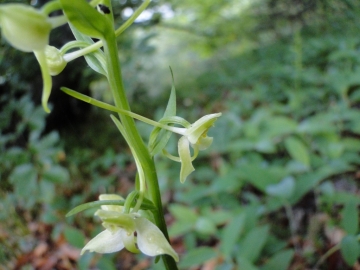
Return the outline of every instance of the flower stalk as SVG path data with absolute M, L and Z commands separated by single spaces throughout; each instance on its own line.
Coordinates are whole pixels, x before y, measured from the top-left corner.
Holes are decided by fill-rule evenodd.
M 212 138 L 207 136 L 207 132 L 222 113 L 205 115 L 192 124 L 180 117 L 176 116 L 176 97 L 174 85 L 174 80 L 167 108 L 162 119 L 158 122 L 139 115 L 131 111 L 123 84 L 117 46 L 116 37 L 129 27 L 149 4 L 151 0 L 146 0 L 123 25 L 114 31 L 113 27 L 114 21 L 110 0 L 93 0 L 89 3 L 84 0 L 75 1 L 69 0 L 54 0 L 43 6 L 41 10 L 19 4 L 8 4 L 0 5 L 0 25 L 3 35 L 9 42 L 14 47 L 25 52 L 33 52 L 40 64 L 43 82 L 42 104 L 46 112 L 50 112 L 47 104 L 51 92 L 52 84 L 51 76 L 57 75 L 65 68 L 67 63 L 83 55 L 91 68 L 105 76 L 109 83 L 115 105 L 110 105 L 96 100 L 66 88 L 61 88 L 64 92 L 74 97 L 94 105 L 117 113 L 117 116 L 111 115 L 112 120 L 128 144 L 134 158 L 137 169 L 136 188 L 124 199 L 120 196 L 112 194 L 100 195 L 98 202 L 87 203 L 79 206 L 70 211 L 67 216 L 71 215 L 92 207 L 101 207 L 95 214 L 101 219 L 105 230 L 88 242 L 81 252 L 92 251 L 103 253 L 115 252 L 124 248 L 135 253 L 141 252 L 150 256 L 162 256 L 166 269 L 176 270 L 179 257 L 169 243 L 169 238 L 164 216 L 158 180 L 153 155 L 162 152 L 171 159 L 181 163 L 180 181 L 184 182 L 189 174 L 195 170 L 192 163 L 199 151 L 208 148 L 212 142 Z M 60 50 L 48 44 L 51 29 L 68 22 L 76 39 L 64 45 Z M 149 146 L 146 146 L 135 124 L 135 119 L 139 120 L 154 126 L 154 131 L 150 134 Z M 172 132 L 181 135 L 178 144 L 178 157 L 172 156 L 164 150 Z M 48 16 L 56 10 L 62 10 L 64 15 L 53 17 Z M 79 49 L 74 52 L 66 53 L 74 48 Z M 100 39 L 95 44 L 93 38 Z M 193 156 L 190 155 L 193 147 Z

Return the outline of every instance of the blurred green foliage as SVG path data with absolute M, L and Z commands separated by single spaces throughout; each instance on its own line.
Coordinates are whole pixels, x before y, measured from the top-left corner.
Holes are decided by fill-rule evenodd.
M 211 266 L 215 269 L 302 269 L 314 267 L 328 269 L 330 262 L 320 259 L 332 247 L 337 244 L 341 257 L 333 255 L 339 269 L 345 269 L 359 258 L 360 249 L 357 237 L 359 230 L 359 216 L 360 110 L 360 4 L 356 0 L 300 1 L 267 0 L 257 1 L 156 1 L 151 8 L 152 16 L 121 36 L 119 43 L 125 81 L 134 111 L 158 120 L 164 111 L 171 83 L 168 65 L 173 67 L 178 95 L 178 114 L 192 122 L 206 113 L 221 111 L 223 115 L 210 132 L 214 139 L 213 146 L 193 165 L 197 168 L 184 185 L 178 182 L 179 166 L 161 156 L 156 156 L 161 188 L 174 246 L 181 255 L 180 269 L 195 269 L 201 265 Z M 0 218 L 6 221 L 0 229 L 18 227 L 16 221 L 40 221 L 54 226 L 53 240 L 63 233 L 70 244 L 80 248 L 91 230 L 86 220 L 74 217 L 65 221 L 64 214 L 75 205 L 96 199 L 100 193 L 127 193 L 133 183 L 135 168 L 122 139 L 113 129 L 107 114 L 96 109 L 88 110 L 73 122 L 57 131 L 45 130 L 45 114 L 32 101 L 29 93 L 38 87 L 26 78 L 26 57 L 17 55 L 5 46 L 0 49 L 2 71 L 1 80 L 0 148 L 1 199 L 4 203 Z M 119 256 L 96 258 L 83 256 L 77 265 L 83 270 L 97 260 L 99 267 L 117 268 Z M 93 96 L 106 100 L 106 87 L 100 77 L 89 76 Z M 6 240 L 8 249 L 0 249 L 0 261 L 14 258 L 10 251 L 19 239 L 15 234 L 12 241 Z M 85 234 L 78 234 L 65 225 L 74 222 Z M 146 139 L 151 129 L 139 123 L 143 135 Z M 121 15 L 134 1 L 124 2 Z M 169 152 L 175 149 L 175 144 L 169 146 Z M 20 252 L 28 251 L 18 244 Z M 93 212 L 83 214 L 90 219 Z M 13 59 L 21 59 L 18 66 Z M 16 216 L 12 223 L 7 219 Z M 67 86 L 65 78 L 61 85 Z

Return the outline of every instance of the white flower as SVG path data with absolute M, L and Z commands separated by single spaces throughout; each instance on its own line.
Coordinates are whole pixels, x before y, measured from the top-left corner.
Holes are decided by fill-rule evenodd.
M 95 214 L 103 220 L 103 225 L 106 229 L 91 240 L 86 245 L 82 250 L 81 254 L 87 251 L 102 253 L 110 253 L 122 250 L 124 247 L 128 250 L 135 253 L 141 252 L 149 256 L 156 256 L 166 254 L 172 256 L 176 261 L 180 260 L 177 254 L 173 249 L 159 228 L 147 219 L 136 213 L 129 213 L 131 214 L 122 213 L 122 206 L 104 205 Z M 122 200 L 121 196 L 115 195 L 101 195 L 99 200 Z

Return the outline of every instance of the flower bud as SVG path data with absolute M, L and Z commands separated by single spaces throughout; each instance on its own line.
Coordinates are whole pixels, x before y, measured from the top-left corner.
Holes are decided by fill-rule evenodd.
M 46 46 L 45 52 L 46 58 L 47 63 L 50 74 L 50 75 L 54 76 L 59 74 L 65 67 L 67 63 L 64 59 L 59 50 L 56 48 L 52 46 Z
M 48 17 L 32 7 L 20 4 L 5 4 L 0 6 L 0 26 L 2 30 L 2 34 L 11 45 L 17 49 L 26 52 L 44 50 L 49 40 L 49 35 L 52 28 L 51 24 L 47 20 Z

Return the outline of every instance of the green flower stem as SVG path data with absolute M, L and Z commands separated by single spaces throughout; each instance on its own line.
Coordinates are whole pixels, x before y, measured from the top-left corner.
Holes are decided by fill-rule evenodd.
M 150 155 L 148 150 L 136 128 L 134 120 L 130 117 L 120 113 L 119 114 L 120 119 L 127 133 L 132 147 L 136 153 L 143 168 L 147 181 L 147 185 L 150 199 L 158 210 L 154 216 L 156 224 L 169 242 L 169 238 L 163 212 L 161 198 L 154 161 Z M 130 107 L 128 103 L 123 84 L 120 65 L 118 58 L 118 51 L 116 43 L 116 37 L 114 31 L 109 31 L 104 38 L 103 42 L 108 74 L 108 78 L 110 86 L 114 99 L 116 107 L 123 110 L 130 111 Z M 171 256 L 165 255 L 162 256 L 166 269 L 176 270 L 177 268 L 175 261 Z
M 74 52 L 69 53 L 64 55 L 64 59 L 68 62 L 69 62 L 77 58 L 85 55 L 95 51 L 99 49 L 103 46 L 103 41 L 99 41 L 87 47 Z M 126 22 L 117 29 L 116 28 L 115 33 L 116 37 L 118 36 L 128 28 L 136 19 L 140 14 L 144 11 L 151 1 L 152 0 L 145 0 L 142 5 L 138 8 Z
M 61 6 L 60 1 L 56 0 L 57 1 L 51 1 L 43 5 L 41 9 L 42 13 L 46 14 L 47 15 L 48 15 L 53 12 L 57 10 L 60 10 L 61 8 Z
M 71 41 L 67 43 L 62 47 L 60 49 L 61 54 L 63 55 L 68 51 L 77 48 L 84 48 L 90 45 L 88 43 L 84 41 L 80 41 L 74 40 L 76 41 Z
M 138 198 L 135 206 L 132 211 L 136 212 L 139 210 L 142 203 L 146 188 L 146 184 L 145 182 L 146 180 L 144 172 L 136 152 L 135 151 L 131 146 L 131 142 L 123 126 L 120 122 L 115 116 L 111 115 L 111 118 L 119 130 L 123 135 L 127 143 L 130 147 L 130 148 L 135 160 L 139 178 L 139 187 L 136 188 L 139 189 L 138 194 Z

